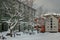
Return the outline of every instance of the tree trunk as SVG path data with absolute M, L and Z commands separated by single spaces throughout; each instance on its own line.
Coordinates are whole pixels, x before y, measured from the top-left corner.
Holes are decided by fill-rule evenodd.
M 12 38 L 12 30 L 10 30 L 10 35 Z
M 19 33 L 21 31 L 20 28 L 20 24 L 19 27 Z

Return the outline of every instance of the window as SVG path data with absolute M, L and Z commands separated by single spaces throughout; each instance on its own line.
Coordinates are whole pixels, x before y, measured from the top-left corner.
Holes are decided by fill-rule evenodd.
M 46 27 L 49 28 L 49 27 L 50 26 Z
M 52 24 L 55 25 L 55 23 Z
M 49 29 L 48 28 L 48 30 L 49 30 Z
M 54 30 L 55 30 L 55 29 L 54 28 Z
M 52 29 L 52 26 L 51 27 Z
M 51 26 L 51 30 L 52 28 L 52 17 L 50 20 L 51 24 L 50 23 Z
M 50 24 L 48 23 L 47 23 L 48 25 Z
M 50 19 L 51 21 L 52 23 L 52 18 Z
M 56 26 L 53 27 L 56 28 Z

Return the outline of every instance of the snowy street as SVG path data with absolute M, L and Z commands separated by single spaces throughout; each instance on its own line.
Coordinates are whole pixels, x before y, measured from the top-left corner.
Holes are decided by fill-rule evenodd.
M 12 36 L 14 37 L 6 36 L 7 39 L 4 40 L 60 40 L 59 36 L 60 38 L 60 33 L 36 33 L 31 35 L 22 33 L 21 31 L 19 34 L 22 34 L 17 36 L 16 34 L 16 37 Z M 5 33 L 1 33 L 4 35 L 5 35 Z

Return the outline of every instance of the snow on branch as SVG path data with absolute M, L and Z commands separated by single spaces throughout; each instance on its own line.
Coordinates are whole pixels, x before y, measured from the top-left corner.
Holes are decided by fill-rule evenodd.
M 14 28 L 18 22 L 17 20 L 13 26 L 11 26 L 10 30 Z

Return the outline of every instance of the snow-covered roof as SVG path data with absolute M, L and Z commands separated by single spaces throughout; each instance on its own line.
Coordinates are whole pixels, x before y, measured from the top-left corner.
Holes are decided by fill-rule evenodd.
M 60 14 L 58 13 L 48 13 L 44 14 L 44 16 L 51 15 L 55 15 L 60 16 Z

